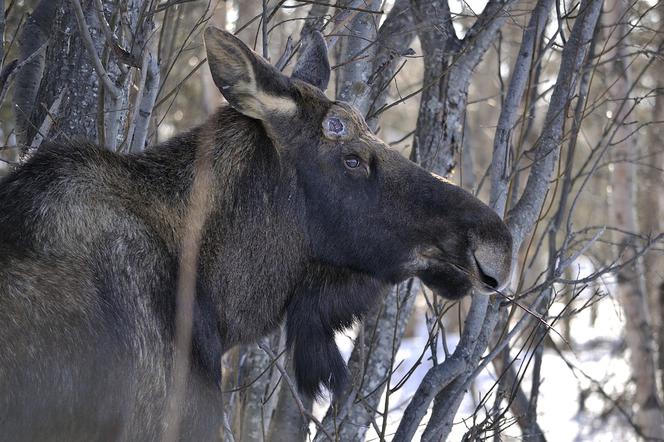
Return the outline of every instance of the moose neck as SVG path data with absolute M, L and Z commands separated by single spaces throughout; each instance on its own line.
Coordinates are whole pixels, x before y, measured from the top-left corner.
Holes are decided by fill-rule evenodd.
M 225 347 L 254 340 L 279 325 L 297 280 L 301 278 L 305 268 L 306 257 L 303 200 L 296 181 L 296 174 L 280 162 L 280 156 L 259 121 L 242 116 L 231 108 L 223 108 L 203 125 L 152 150 L 154 155 L 167 156 L 179 163 L 180 174 L 189 184 L 175 211 L 178 217 L 176 232 L 181 246 L 187 229 L 191 227 L 189 211 L 204 208 L 198 263 L 199 271 L 197 296 L 206 297 L 216 309 Z M 203 204 L 196 194 L 198 186 L 203 195 Z M 248 327 L 248 324 L 260 324 L 262 328 Z M 262 317 L 256 318 L 257 310 Z

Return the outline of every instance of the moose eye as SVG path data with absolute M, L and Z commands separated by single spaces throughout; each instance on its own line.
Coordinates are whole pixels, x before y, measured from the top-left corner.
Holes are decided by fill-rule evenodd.
M 350 169 L 354 169 L 360 166 L 361 162 L 359 158 L 355 156 L 349 156 L 344 159 L 345 166 Z

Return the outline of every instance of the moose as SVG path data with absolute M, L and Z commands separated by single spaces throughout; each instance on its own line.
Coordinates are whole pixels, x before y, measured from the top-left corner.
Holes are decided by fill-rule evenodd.
M 337 394 L 346 381 L 346 366 L 334 342 L 334 334 L 357 320 L 396 283 L 416 276 L 441 297 L 455 300 L 471 293 L 486 294 L 504 286 L 510 274 L 511 235 L 499 216 L 472 195 L 416 165 L 378 139 L 352 105 L 328 99 L 324 93 L 331 73 L 324 38 L 314 33 L 289 78 L 228 33 L 211 27 L 203 35 L 213 80 L 227 102 L 206 123 L 140 153 L 119 154 L 87 142 L 46 143 L 27 162 L 0 181 L 0 433 L 9 440 L 156 440 L 163 434 L 176 351 L 178 284 L 186 238 L 194 223 L 198 228 L 189 359 L 183 400 L 179 403 L 181 440 L 215 440 L 222 424 L 221 357 L 236 344 L 254 342 L 286 321 L 287 341 L 291 347 L 298 387 L 304 395 L 317 396 L 323 387 Z M 203 213 L 197 222 L 190 222 L 192 209 Z

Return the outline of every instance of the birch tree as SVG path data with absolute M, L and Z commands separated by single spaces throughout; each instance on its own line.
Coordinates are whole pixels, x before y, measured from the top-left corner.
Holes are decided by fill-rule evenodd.
M 613 83 L 608 86 L 612 104 L 609 111 L 617 123 L 611 141 L 613 145 L 612 204 L 616 227 L 620 229 L 616 239 L 622 253 L 628 258 L 634 258 L 636 245 L 633 233 L 639 230 L 636 217 L 637 185 L 637 172 L 635 164 L 629 159 L 638 152 L 637 139 L 626 125 L 632 108 L 627 99 L 630 93 L 630 69 L 627 59 L 629 6 L 625 0 L 609 0 L 607 4 L 607 38 Z M 645 283 L 645 271 L 642 259 L 636 257 L 630 265 L 623 268 L 618 275 L 618 295 L 625 314 L 626 326 L 625 332 L 626 340 L 630 353 L 630 363 L 635 384 L 636 422 L 641 428 L 644 435 L 650 437 L 658 437 L 664 434 L 664 416 L 657 386 L 656 363 L 656 350 L 649 309 Z

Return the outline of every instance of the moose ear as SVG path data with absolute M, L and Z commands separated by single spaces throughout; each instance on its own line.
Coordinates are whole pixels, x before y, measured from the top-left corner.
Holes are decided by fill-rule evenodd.
M 330 67 L 328 59 L 327 47 L 323 36 L 319 31 L 310 33 L 305 44 L 304 49 L 295 66 L 291 77 L 304 81 L 318 88 L 323 92 L 327 88 L 330 76 Z
M 290 79 L 282 74 L 249 48 L 240 40 L 228 32 L 208 26 L 204 34 L 204 38 L 210 70 L 215 83 L 230 105 L 241 113 L 250 117 L 261 120 L 265 120 L 272 115 L 294 115 L 297 110 L 297 104 L 293 97 L 294 89 Z

